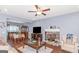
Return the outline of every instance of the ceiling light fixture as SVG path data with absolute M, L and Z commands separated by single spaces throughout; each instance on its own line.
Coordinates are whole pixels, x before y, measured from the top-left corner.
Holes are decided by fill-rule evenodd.
M 30 12 L 35 12 L 36 13 L 35 16 L 39 15 L 43 14 L 42 15 L 46 16 L 46 12 L 45 14 L 46 11 L 50 11 L 50 8 L 45 9 L 41 9 L 38 5 L 35 5 L 36 10 L 34 11 L 27 11 Z

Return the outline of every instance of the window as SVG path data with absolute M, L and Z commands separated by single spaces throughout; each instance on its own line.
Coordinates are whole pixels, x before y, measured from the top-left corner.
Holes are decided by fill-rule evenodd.
M 14 26 L 10 25 L 12 26 L 8 26 L 7 30 L 9 31 L 7 32 L 15 32 L 19 31 L 19 26 Z

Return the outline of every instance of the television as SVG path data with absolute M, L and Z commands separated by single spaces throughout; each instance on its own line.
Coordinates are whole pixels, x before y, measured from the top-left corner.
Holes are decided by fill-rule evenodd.
M 33 33 L 41 33 L 41 27 L 33 27 Z

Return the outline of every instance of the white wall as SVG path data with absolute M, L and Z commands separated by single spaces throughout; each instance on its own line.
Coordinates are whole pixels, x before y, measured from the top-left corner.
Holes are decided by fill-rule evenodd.
M 36 21 L 31 24 L 29 28 L 30 28 L 30 33 L 34 32 L 33 31 L 33 28 L 31 27 L 40 26 L 42 27 L 43 41 L 45 38 L 45 29 L 51 28 L 49 27 L 52 26 L 57 25 L 55 26 L 60 27 L 61 32 L 61 36 L 64 34 L 71 33 L 77 35 L 79 38 L 79 12 L 75 12 L 77 13 L 73 13 L 59 16 L 55 17 L 48 18 L 46 19 Z
M 33 31 L 33 27 L 37 26 L 41 26 L 42 27 L 42 31 L 41 29 L 43 36 L 43 41 L 45 38 L 45 29 L 51 28 L 49 27 L 52 26 L 57 25 L 55 26 L 60 27 L 61 32 L 61 36 L 64 34 L 68 33 L 72 33 L 78 36 L 79 38 L 79 12 L 75 12 L 77 13 L 73 13 L 59 16 L 55 17 L 48 18 L 41 20 L 36 21 L 29 23 L 24 24 L 29 26 L 29 38 L 31 38 L 31 34 Z M 0 21 L 4 21 L 6 24 L 7 22 L 6 18 L 9 16 L 5 16 L 1 15 L 3 16 L 0 15 Z M 13 19 L 15 20 L 14 17 Z M 45 17 L 46 17 L 46 16 L 45 15 Z M 12 20 L 12 17 L 11 18 Z M 5 31 L 5 33 L 6 33 L 6 32 Z

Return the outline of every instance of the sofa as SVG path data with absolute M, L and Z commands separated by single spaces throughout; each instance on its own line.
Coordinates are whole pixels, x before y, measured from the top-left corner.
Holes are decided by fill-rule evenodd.
M 8 44 L 2 36 L 0 33 L 0 53 L 8 53 Z

